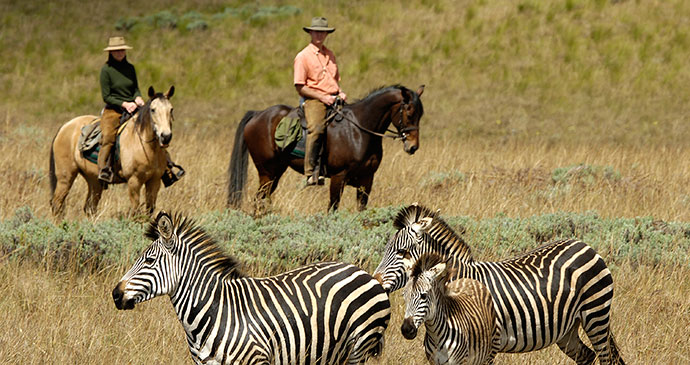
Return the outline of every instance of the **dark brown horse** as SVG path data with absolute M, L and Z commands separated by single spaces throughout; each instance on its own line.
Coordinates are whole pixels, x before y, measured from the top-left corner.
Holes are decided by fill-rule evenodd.
M 425 88 L 422 84 L 416 92 L 399 85 L 376 89 L 362 100 L 344 106 L 341 112 L 342 120 L 330 123 L 327 129 L 325 164 L 326 177 L 330 177 L 330 198 L 329 209 L 337 210 L 345 184 L 357 188 L 358 210 L 365 210 L 372 186 L 373 178 L 381 162 L 382 156 L 382 138 L 385 136 L 403 140 L 406 153 L 413 154 L 419 147 L 419 122 L 423 114 L 423 108 L 420 96 Z M 248 151 L 259 173 L 259 188 L 256 195 L 257 211 L 262 205 L 270 204 L 270 196 L 275 190 L 281 177 L 289 166 L 299 173 L 304 173 L 304 160 L 278 148 L 273 136 L 278 122 L 293 109 L 285 105 L 276 105 L 261 111 L 250 111 L 245 114 L 236 130 L 235 141 L 229 166 L 229 178 L 228 207 L 239 207 L 247 178 Z M 396 129 L 395 135 L 385 134 L 391 123 Z

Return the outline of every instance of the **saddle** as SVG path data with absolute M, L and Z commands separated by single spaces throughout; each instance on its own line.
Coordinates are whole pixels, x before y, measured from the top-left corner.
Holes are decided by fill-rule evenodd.
M 289 152 L 293 157 L 305 158 L 305 151 L 306 137 L 308 132 L 306 120 L 303 108 L 301 105 L 289 111 L 287 115 L 278 122 L 274 136 L 276 144 L 282 152 Z M 328 106 L 326 116 L 326 128 L 333 122 L 341 122 L 343 118 L 342 103 L 337 103 L 331 106 Z
M 101 132 L 100 124 L 101 118 L 96 118 L 90 123 L 82 127 L 80 136 L 77 145 L 79 150 L 84 158 L 93 163 L 97 163 L 98 158 L 98 154 L 100 150 Z M 119 126 L 116 133 L 117 137 L 113 154 L 113 162 L 119 161 L 119 155 L 120 149 L 119 138 L 127 123 L 127 121 L 123 121 Z

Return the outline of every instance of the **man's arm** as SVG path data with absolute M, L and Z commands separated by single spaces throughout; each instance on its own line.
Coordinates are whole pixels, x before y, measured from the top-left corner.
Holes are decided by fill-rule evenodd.
M 326 94 L 318 90 L 314 89 L 302 84 L 295 84 L 295 87 L 299 95 L 303 96 L 305 98 L 316 99 L 327 105 L 331 105 L 336 101 L 336 96 Z

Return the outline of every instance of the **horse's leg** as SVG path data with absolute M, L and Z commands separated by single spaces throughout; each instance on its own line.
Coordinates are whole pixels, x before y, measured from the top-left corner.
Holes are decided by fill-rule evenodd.
M 139 212 L 140 202 L 140 194 L 142 183 L 137 176 L 131 176 L 127 182 L 129 195 L 131 206 L 129 213 L 130 216 L 134 216 Z
M 336 175 L 331 176 L 330 183 L 330 194 L 329 211 L 334 211 L 338 209 L 339 204 L 341 197 L 345 184 L 345 173 L 343 172 Z
M 271 204 L 271 195 L 275 190 L 277 186 L 277 182 L 279 179 L 272 178 L 267 175 L 260 175 L 259 180 L 259 187 L 257 191 L 255 200 L 254 205 L 254 216 L 260 216 L 266 213 L 268 209 Z
M 88 192 L 84 206 L 84 212 L 89 216 L 95 215 L 97 211 L 98 206 L 102 193 L 103 188 L 99 180 L 95 177 L 90 178 L 85 176 L 85 180 L 87 181 L 88 188 Z
M 145 195 L 146 193 L 146 206 L 147 214 L 149 215 L 153 214 L 154 211 L 158 193 L 160 189 L 161 183 L 161 179 L 157 179 L 153 178 L 146 182 L 145 186 L 146 190 Z
M 53 215 L 59 218 L 62 218 L 64 211 L 64 203 L 66 198 L 77 175 L 77 171 L 66 172 L 68 173 L 57 174 L 57 181 L 56 186 L 51 201 L 51 210 Z
M 360 184 L 357 190 L 358 211 L 362 211 L 365 210 L 368 202 L 369 195 L 371 191 L 373 180 L 373 173 L 370 177 L 364 178 L 360 180 Z

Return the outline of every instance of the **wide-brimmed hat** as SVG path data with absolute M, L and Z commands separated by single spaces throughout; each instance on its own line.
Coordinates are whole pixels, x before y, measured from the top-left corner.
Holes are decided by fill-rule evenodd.
M 128 46 L 125 42 L 125 41 L 124 37 L 110 37 L 108 42 L 108 46 L 103 50 L 105 51 L 126 50 L 132 49 L 132 47 Z
M 330 27 L 328 26 L 328 22 L 326 18 L 324 17 L 314 17 L 311 21 L 311 25 L 307 27 L 303 27 L 304 31 L 308 33 L 308 32 L 313 31 L 324 31 L 330 33 L 334 32 L 336 28 Z

